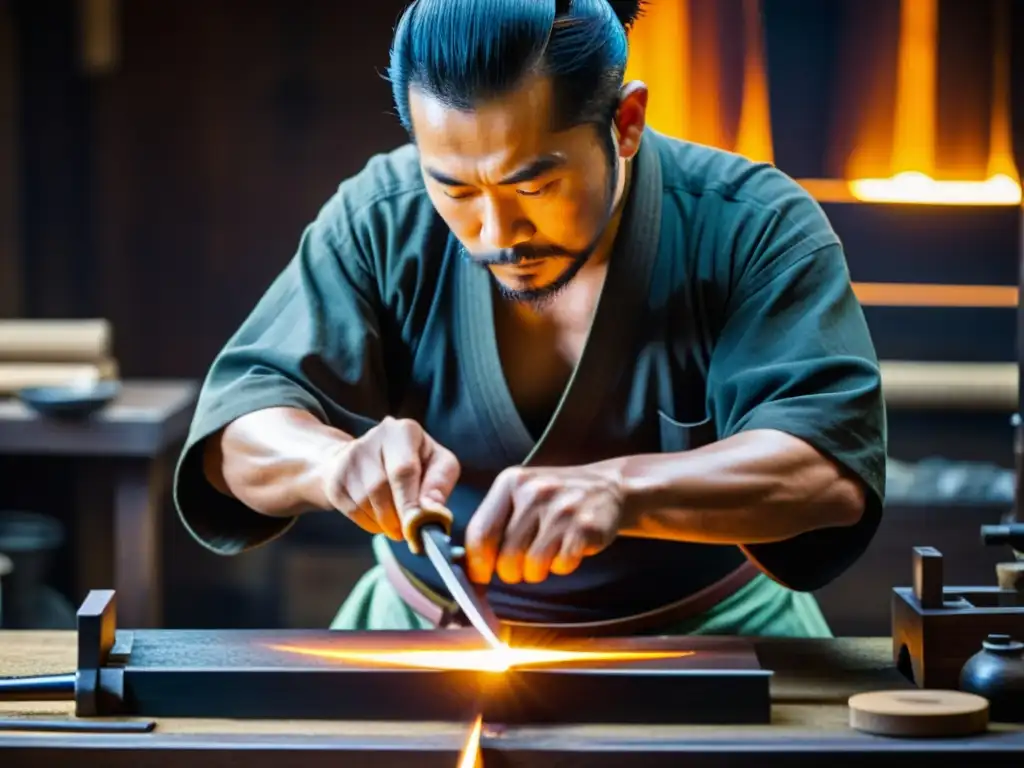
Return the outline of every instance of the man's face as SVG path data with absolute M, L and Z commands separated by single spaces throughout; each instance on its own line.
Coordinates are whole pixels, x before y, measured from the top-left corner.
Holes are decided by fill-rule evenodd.
M 468 112 L 460 112 L 415 89 L 410 93 L 410 111 L 427 189 L 434 206 L 474 262 L 489 269 L 508 298 L 532 302 L 554 293 L 571 279 L 593 251 L 602 234 L 614 201 L 613 178 L 618 156 L 609 153 L 609 137 L 602 137 L 597 126 L 583 125 L 558 133 L 551 132 L 551 89 L 549 79 L 536 76 L 512 94 Z

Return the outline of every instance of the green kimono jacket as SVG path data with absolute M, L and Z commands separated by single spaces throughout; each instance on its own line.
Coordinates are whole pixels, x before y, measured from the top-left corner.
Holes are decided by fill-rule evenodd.
M 553 576 L 541 584 L 506 585 L 495 577 L 488 596 L 500 617 L 523 622 L 602 621 L 660 607 L 702 589 L 750 558 L 773 579 L 796 590 L 814 590 L 835 579 L 862 554 L 878 526 L 883 505 L 886 428 L 878 365 L 863 313 L 852 291 L 842 247 L 823 212 L 807 192 L 778 170 L 720 150 L 668 138 L 648 129 L 636 159 L 632 188 L 586 347 L 555 414 L 541 434 L 532 434 L 509 394 L 496 345 L 492 308 L 499 299 L 488 272 L 467 261 L 427 197 L 414 145 L 373 157 L 361 172 L 344 182 L 303 234 L 297 252 L 216 358 L 209 372 L 175 477 L 175 499 L 183 523 L 199 542 L 220 554 L 238 553 L 281 536 L 294 521 L 263 516 L 212 489 L 202 474 L 201 443 L 243 413 L 274 406 L 304 408 L 341 429 L 359 436 L 387 414 L 414 419 L 458 457 L 464 472 L 449 504 L 456 516 L 456 541 L 497 473 L 519 464 L 582 464 L 632 452 L 683 451 L 750 429 L 777 429 L 802 438 L 839 461 L 865 482 L 868 502 L 862 521 L 855 526 L 814 531 L 783 542 L 736 547 L 621 538 L 569 576 Z M 429 563 L 402 543 L 389 543 L 401 564 L 443 597 L 447 593 Z

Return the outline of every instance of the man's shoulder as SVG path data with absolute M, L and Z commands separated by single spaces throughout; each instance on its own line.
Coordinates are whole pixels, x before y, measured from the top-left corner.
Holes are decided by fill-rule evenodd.
M 846 269 L 840 240 L 821 206 L 804 187 L 770 163 L 760 162 L 718 148 L 656 135 L 660 155 L 667 214 L 663 214 L 663 226 L 674 226 L 688 266 L 687 272 L 706 278 L 730 294 L 737 288 L 751 290 L 779 277 L 803 259 L 816 257 L 838 262 L 834 275 L 841 275 Z
M 798 239 L 803 238 L 810 247 L 818 247 L 838 242 L 825 213 L 810 193 L 794 179 L 771 163 L 753 160 L 742 155 L 715 147 L 657 134 L 665 192 L 679 201 L 680 206 L 692 216 L 733 233 L 738 230 L 749 230 L 759 225 L 770 226 L 777 237 L 788 235 Z
M 813 200 L 807 191 L 794 180 L 771 163 L 760 161 L 720 148 L 654 133 L 662 162 L 663 183 L 666 189 L 699 198 L 707 198 L 710 203 L 740 203 L 762 208 L 778 208 L 781 198 L 794 197 Z
M 420 170 L 418 152 L 414 144 L 404 144 L 392 150 L 375 154 L 368 159 L 361 169 L 341 182 L 327 203 L 327 209 L 334 215 L 344 218 L 349 225 L 365 225 L 388 215 L 414 211 L 430 206 Z
M 407 297 L 421 288 L 427 294 L 426 286 L 417 285 L 418 276 L 438 272 L 431 265 L 444 258 L 449 240 L 449 230 L 432 205 L 423 181 L 417 149 L 408 144 L 371 156 L 359 171 L 343 180 L 316 216 L 315 230 L 328 246 L 324 252 L 351 265 L 351 269 L 369 278 L 385 303 L 391 303 L 396 296 Z M 405 306 L 405 300 L 396 302 Z

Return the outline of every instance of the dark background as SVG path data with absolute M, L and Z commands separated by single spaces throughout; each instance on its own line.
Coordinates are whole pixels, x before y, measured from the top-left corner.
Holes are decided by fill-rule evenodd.
M 12 94 L 13 120 L 0 119 L 0 192 L 17 202 L 0 206 L 0 317 L 107 317 L 114 324 L 116 356 L 124 377 L 201 377 L 219 348 L 293 252 L 301 230 L 344 178 L 359 169 L 372 153 L 389 150 L 406 140 L 392 112 L 388 83 L 383 79 L 391 34 L 403 2 L 346 3 L 339 0 L 132 0 L 120 3 L 119 60 L 113 72 L 95 75 L 84 73 L 79 55 L 78 3 L 67 0 L 0 0 L 0 96 Z M 899 5 L 892 0 L 768 0 L 763 4 L 777 165 L 795 177 L 840 176 L 858 114 L 893 69 Z M 197 549 L 172 520 L 167 532 L 168 623 L 259 623 L 307 620 L 283 609 L 282 596 L 317 590 L 294 573 L 316 558 L 316 552 L 289 566 L 280 553 L 321 540 L 323 524 L 295 531 L 285 546 L 228 563 Z M 992 2 L 941 2 L 939 95 L 940 155 L 955 166 L 960 140 L 987 118 L 991 84 Z M 868 313 L 882 358 L 1011 361 L 1016 355 L 1013 310 L 960 310 L 911 313 L 872 307 Z M 1012 465 L 1009 413 L 891 414 L 893 456 L 914 459 L 937 454 Z M 0 504 L 30 506 L 69 515 L 58 463 L 11 462 L 0 466 Z M 890 263 L 927 281 L 971 282 L 972 265 L 947 264 L 927 247 L 905 249 L 898 264 L 876 253 L 869 238 L 850 258 L 852 273 L 884 282 Z M 1024 2 L 1012 0 L 1014 140 L 1020 158 L 1024 138 Z M 1015 283 L 1020 253 L 986 253 L 988 276 Z M 359 574 L 366 554 L 357 547 L 344 573 Z M 351 540 L 341 526 L 326 526 L 337 541 Z M 728 35 L 723 55 L 730 53 L 743 36 Z M 341 557 L 327 548 L 319 556 L 330 562 Z
M 83 73 L 78 56 L 77 3 L 64 0 L 8 0 L 15 37 L 18 92 L 16 178 L 20 203 L 20 277 L 15 278 L 19 314 L 30 317 L 109 317 L 116 328 L 116 353 L 125 376 L 200 376 L 224 340 L 294 250 L 301 229 L 344 178 L 359 169 L 371 154 L 397 147 L 406 137 L 392 114 L 389 87 L 384 77 L 391 31 L 404 2 L 385 0 L 356 6 L 330 0 L 205 0 L 201 3 L 132 0 L 120 4 L 120 60 L 114 72 L 90 77 Z M 795 177 L 840 177 L 859 109 L 864 109 L 876 76 L 886 89 L 895 60 L 899 4 L 893 0 L 768 0 L 763 4 L 777 165 Z M 942 0 L 939 47 L 939 118 L 948 155 L 987 118 L 990 94 L 992 2 Z M 1014 131 L 1018 157 L 1024 140 L 1024 2 L 1012 0 L 1014 36 Z M 723 34 L 723 59 L 742 44 L 742 35 Z M 1001 359 L 1012 355 L 1012 341 L 997 347 Z

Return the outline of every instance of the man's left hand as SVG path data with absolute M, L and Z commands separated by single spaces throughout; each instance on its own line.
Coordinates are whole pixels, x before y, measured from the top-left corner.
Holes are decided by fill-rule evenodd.
M 622 489 L 613 474 L 596 466 L 548 468 L 515 467 L 501 473 L 468 524 L 465 539 L 468 575 L 476 583 L 488 583 L 495 572 L 506 583 L 541 582 L 551 574 L 566 575 L 576 570 L 583 558 L 595 554 L 608 546 L 618 534 L 624 514 Z

